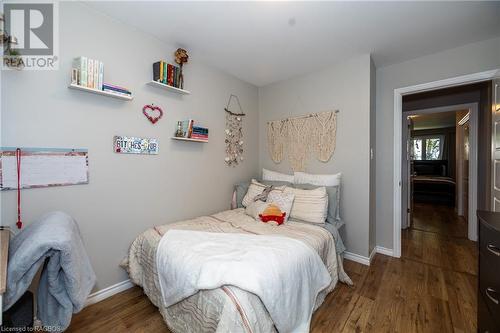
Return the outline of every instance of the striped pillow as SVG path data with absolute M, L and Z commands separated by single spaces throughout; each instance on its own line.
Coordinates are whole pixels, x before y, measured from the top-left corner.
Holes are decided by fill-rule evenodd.
M 290 193 L 294 194 L 294 199 L 290 215 L 290 218 L 300 220 L 311 223 L 324 224 L 326 220 L 328 211 L 328 196 L 325 187 L 321 187 L 311 190 L 300 189 L 296 188 L 286 187 L 283 193 Z

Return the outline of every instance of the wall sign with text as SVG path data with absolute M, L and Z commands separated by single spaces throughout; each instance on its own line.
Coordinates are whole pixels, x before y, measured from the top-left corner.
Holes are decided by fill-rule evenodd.
M 154 155 L 158 154 L 159 149 L 158 140 L 154 138 L 144 138 L 134 137 L 118 136 L 114 136 L 114 150 L 116 153 L 135 154 L 147 154 Z

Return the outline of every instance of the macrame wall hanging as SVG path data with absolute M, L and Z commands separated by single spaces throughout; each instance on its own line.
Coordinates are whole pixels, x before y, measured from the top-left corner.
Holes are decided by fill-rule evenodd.
M 243 132 L 242 128 L 243 118 L 245 114 L 242 109 L 238 96 L 231 94 L 228 101 L 226 108 L 224 109 L 226 113 L 225 141 L 226 147 L 226 154 L 225 161 L 228 166 L 235 166 L 244 160 L 243 153 Z M 237 105 L 239 109 L 239 112 L 234 112 L 230 110 L 230 106 L 233 99 L 237 102 Z
M 336 118 L 338 111 L 328 111 L 268 122 L 267 125 L 268 147 L 271 158 L 275 163 L 280 163 L 286 154 L 292 167 L 293 171 L 304 171 L 306 166 L 306 161 L 312 153 L 315 158 L 322 162 L 328 162 L 333 154 L 335 149 L 336 139 Z

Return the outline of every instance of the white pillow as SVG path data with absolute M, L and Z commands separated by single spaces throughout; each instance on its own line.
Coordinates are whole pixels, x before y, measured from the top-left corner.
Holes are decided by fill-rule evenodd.
M 271 191 L 268 196 L 267 201 L 268 204 L 272 203 L 276 205 L 280 208 L 281 211 L 286 213 L 284 220 L 284 223 L 286 223 L 290 217 L 295 195 L 292 193 L 285 193 L 277 191 Z
M 245 214 L 246 214 L 253 218 L 257 220 L 259 220 L 259 214 L 260 214 L 264 211 L 268 204 L 266 202 L 260 201 L 254 201 L 256 202 L 251 202 L 245 209 Z
M 294 199 L 290 215 L 291 218 L 301 220 L 307 222 L 319 224 L 323 224 L 325 223 L 328 211 L 328 196 L 325 187 L 320 187 L 312 190 L 308 190 L 286 187 L 284 191 L 285 194 L 289 193 L 293 193 L 295 198 Z
M 243 207 L 247 207 L 250 203 L 254 202 L 255 197 L 260 194 L 265 190 L 267 186 L 258 182 L 254 179 L 253 178 L 246 194 L 242 200 L 242 203 Z M 282 192 L 284 190 L 285 186 L 275 186 L 271 192 L 276 191 L 280 191 Z
M 273 171 L 263 168 L 262 174 L 262 178 L 263 180 L 272 181 L 282 181 L 292 183 L 294 182 L 294 175 L 283 174 L 283 173 Z
M 294 172 L 294 184 L 308 184 L 320 186 L 336 186 L 340 185 L 342 173 L 332 174 L 311 174 L 303 172 Z

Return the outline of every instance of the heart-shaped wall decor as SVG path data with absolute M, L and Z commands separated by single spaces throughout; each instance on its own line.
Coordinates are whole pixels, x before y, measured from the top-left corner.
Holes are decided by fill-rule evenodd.
M 149 121 L 153 124 L 154 124 L 163 116 L 163 112 L 161 108 L 157 106 L 150 104 L 152 105 L 145 105 L 143 108 L 143 113 Z

